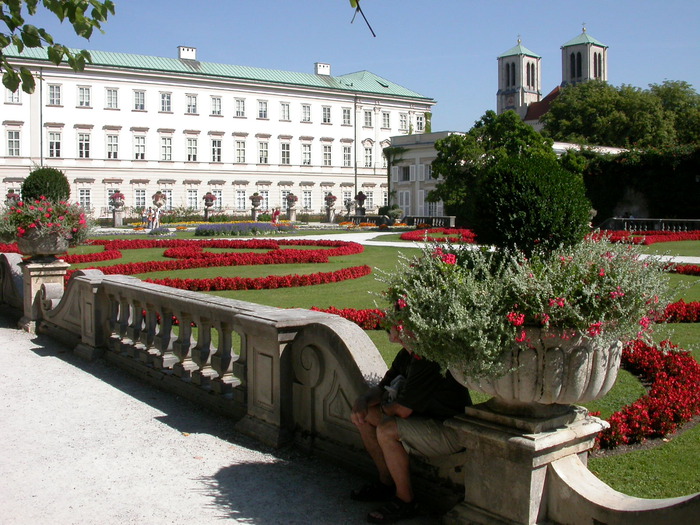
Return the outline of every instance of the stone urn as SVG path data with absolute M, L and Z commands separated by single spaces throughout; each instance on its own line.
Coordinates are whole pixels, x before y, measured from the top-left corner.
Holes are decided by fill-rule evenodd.
M 55 232 L 39 235 L 35 230 L 26 235 L 17 238 L 18 250 L 24 255 L 31 256 L 31 259 L 36 261 L 45 260 L 54 260 L 56 255 L 67 253 L 69 242 L 62 233 Z
M 595 337 L 591 339 L 580 335 L 565 338 L 563 330 L 527 328 L 525 341 L 514 345 L 511 350 L 504 353 L 503 358 L 504 369 L 511 370 L 501 377 L 474 378 L 463 375 L 457 368 L 449 368 L 454 377 L 468 388 L 494 397 L 485 404 L 493 411 L 512 416 L 536 418 L 549 418 L 568 412 L 571 404 L 585 403 L 603 397 L 613 386 L 618 374 L 623 344 L 619 341 L 611 345 L 597 344 Z

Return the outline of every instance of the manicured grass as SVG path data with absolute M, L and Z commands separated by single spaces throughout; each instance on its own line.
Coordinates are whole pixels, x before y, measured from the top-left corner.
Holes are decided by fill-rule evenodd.
M 680 255 L 700 257 L 700 241 L 678 241 L 676 242 L 663 242 L 657 243 L 647 246 L 642 246 L 641 250 L 645 253 L 664 255 Z
M 592 471 L 616 490 L 639 497 L 673 497 L 700 491 L 700 425 L 677 438 L 673 437 L 663 446 L 654 449 L 593 459 L 590 463 Z M 379 294 L 386 286 L 376 279 L 376 270 L 372 275 L 353 280 L 310 287 L 218 292 L 220 296 L 285 308 L 335 307 L 342 308 L 371 308 L 385 306 Z M 262 276 L 326 272 L 350 266 L 366 264 L 375 269 L 390 271 L 395 268 L 399 251 L 409 256 L 418 253 L 408 241 L 405 248 L 395 248 L 367 246 L 362 254 L 331 258 L 329 263 L 319 264 L 222 267 L 173 272 L 151 273 L 137 276 L 143 278 L 173 277 L 198 278 L 221 276 L 258 277 Z M 601 400 L 585 405 L 591 410 L 600 410 L 603 418 L 638 398 L 646 392 L 635 376 L 623 371 L 609 394 Z M 655 337 L 659 340 L 670 337 L 672 341 L 693 352 L 696 359 L 700 359 L 700 323 L 686 324 L 657 325 Z M 161 260 L 163 249 L 123 250 L 123 259 L 101 263 L 75 265 L 75 267 L 92 267 L 147 260 Z M 388 341 L 386 333 L 380 330 L 367 332 L 386 362 L 390 362 L 401 347 Z M 700 255 L 700 242 L 661 243 L 647 248 L 664 248 L 663 253 L 671 244 L 675 255 Z M 693 286 L 678 293 L 677 299 L 683 298 L 687 301 L 700 301 L 700 286 Z M 690 285 L 699 281 L 696 277 L 671 275 L 671 286 Z M 71 253 L 86 253 L 101 250 L 101 247 L 79 247 Z M 400 234 L 381 235 L 382 241 L 396 241 Z M 178 238 L 192 238 L 191 232 L 178 232 Z M 484 396 L 477 394 L 472 397 L 476 403 L 485 400 Z M 138 238 L 153 238 L 141 234 Z

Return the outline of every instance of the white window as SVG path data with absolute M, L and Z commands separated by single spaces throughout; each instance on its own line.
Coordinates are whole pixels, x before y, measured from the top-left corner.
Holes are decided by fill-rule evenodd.
M 345 207 L 345 203 L 353 200 L 352 193 L 353 192 L 345 190 L 342 192 L 342 196 L 343 204 Z
M 243 99 L 237 98 L 239 99 L 235 99 L 235 116 L 238 117 L 245 117 L 245 99 Z
M 145 92 L 140 90 L 136 90 L 138 91 L 134 91 L 134 110 L 139 111 L 145 111 Z
M 91 107 L 91 87 L 78 87 L 78 107 Z
M 198 199 L 198 189 L 187 189 L 187 207 L 194 210 L 198 209 L 199 200 Z
M 78 158 L 90 158 L 90 133 L 78 133 Z
M 310 190 L 303 190 L 302 193 L 302 207 L 306 209 L 310 209 L 312 206 L 312 191 Z
M 303 104 L 302 107 L 302 122 L 310 122 L 311 120 L 311 106 L 307 104 Z
M 420 132 L 424 131 L 425 127 L 425 120 L 424 115 L 420 114 L 419 114 L 417 115 L 416 116 L 416 131 Z
M 371 110 L 368 110 L 364 111 L 364 126 L 367 127 L 372 127 L 373 125 L 373 113 Z
M 259 142 L 258 147 L 259 145 L 259 158 L 258 160 L 260 164 L 267 164 L 269 159 L 269 153 L 268 142 Z
M 285 121 L 289 121 L 290 119 L 290 104 L 286 102 L 282 102 L 280 106 L 280 120 Z
M 161 104 L 160 111 L 168 113 L 172 112 L 172 97 L 171 93 L 160 93 L 161 100 Z
M 146 141 L 146 137 L 143 135 L 135 135 L 134 138 L 134 160 L 145 160 Z
M 388 112 L 383 112 L 382 115 L 382 127 L 385 128 L 390 128 L 390 113 Z
M 302 144 L 302 164 L 305 165 L 311 165 L 311 145 L 309 144 Z
M 118 159 L 118 135 L 107 135 L 107 159 Z
M 246 196 L 246 191 L 244 190 L 236 190 L 235 197 L 236 198 L 235 203 L 235 207 L 240 210 L 242 209 L 246 209 L 247 207 Z
M 430 180 L 434 177 L 433 176 L 432 164 L 426 164 L 424 174 L 425 180 Z
M 49 132 L 48 136 L 49 146 L 49 157 L 56 158 L 61 158 L 61 132 Z
M 221 116 L 222 114 L 222 102 L 221 97 L 217 96 L 212 96 L 211 99 L 211 115 Z
M 267 119 L 268 117 L 268 105 L 267 101 L 258 101 L 258 118 L 261 119 Z
M 91 209 L 91 189 L 87 188 L 79 188 L 79 204 L 87 210 Z
M 48 85 L 48 105 L 61 105 L 61 85 Z
M 332 164 L 332 146 L 330 145 L 324 145 L 323 148 L 323 165 L 326 166 L 331 166 Z
M 281 164 L 288 165 L 290 164 L 290 144 L 288 143 L 281 143 Z
M 14 92 L 8 89 L 6 89 L 6 100 L 5 98 L 6 103 L 20 104 L 20 98 L 20 90 L 18 89 Z
M 365 191 L 366 199 L 364 206 L 367 208 L 373 208 L 374 206 L 374 193 L 371 191 Z
M 214 202 L 214 207 L 218 209 L 222 209 L 223 205 L 222 200 L 222 195 L 223 193 L 221 189 L 213 189 L 212 192 L 216 199 Z
M 161 137 L 161 155 L 160 160 L 165 161 L 172 161 L 172 137 Z
M 352 150 L 351 146 L 343 146 L 343 166 L 346 167 L 351 167 L 352 165 Z
M 7 156 L 20 156 L 20 132 L 17 130 L 7 130 Z
M 171 189 L 164 189 L 160 191 L 164 194 L 165 198 L 165 206 L 164 206 L 166 210 L 172 210 L 173 206 L 172 191 Z
M 145 208 L 146 204 L 146 189 L 134 189 L 134 206 L 138 208 Z
M 246 161 L 246 154 L 245 141 L 236 141 L 236 163 L 245 163 Z
M 196 138 L 187 138 L 186 142 L 187 150 L 187 160 L 192 162 L 197 161 L 197 157 L 198 139 Z
M 388 206 L 389 204 L 389 195 L 388 191 L 382 191 L 382 205 L 384 206 Z
M 118 90 L 114 88 L 106 88 L 106 109 L 118 109 Z
M 211 142 L 212 158 L 212 162 L 221 162 L 222 154 L 222 139 L 212 139 Z
M 186 105 L 187 103 L 186 112 L 188 114 L 197 114 L 197 95 L 192 94 L 188 94 L 187 96 L 186 94 Z
M 322 109 L 322 122 L 326 124 L 330 124 L 331 122 L 331 108 L 328 106 L 324 106 Z
M 345 125 L 351 125 L 351 108 L 342 108 L 342 124 Z
M 259 190 L 258 192 L 259 194 L 262 198 L 261 205 L 262 209 L 266 210 L 269 209 L 269 190 Z
M 281 190 L 281 202 L 282 202 L 285 207 L 286 205 L 286 200 L 287 196 L 291 193 L 291 190 Z
M 401 113 L 399 116 L 399 129 L 402 130 L 407 130 L 408 128 L 408 115 L 405 113 Z
M 370 168 L 373 167 L 373 154 L 372 147 L 365 147 L 364 150 L 364 167 Z

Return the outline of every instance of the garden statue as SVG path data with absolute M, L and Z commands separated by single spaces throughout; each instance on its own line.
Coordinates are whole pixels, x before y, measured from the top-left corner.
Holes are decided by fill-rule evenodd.
M 287 211 L 288 219 L 291 223 L 296 221 L 296 202 L 298 201 L 298 197 L 292 193 L 289 193 L 286 197 Z
M 332 223 L 335 219 L 335 208 L 334 206 L 337 199 L 331 192 L 325 196 L 326 212 L 326 222 Z
M 203 196 L 205 208 L 205 220 L 207 221 L 209 220 L 210 210 L 216 200 L 216 196 L 212 193 L 208 192 Z
M 109 195 L 109 203 L 112 208 L 113 222 L 113 227 L 119 227 L 123 226 L 123 209 L 125 196 L 118 190 L 117 190 Z
M 357 202 L 356 214 L 362 216 L 364 216 L 366 211 L 364 207 L 364 203 L 367 197 L 361 190 L 355 197 L 355 201 Z

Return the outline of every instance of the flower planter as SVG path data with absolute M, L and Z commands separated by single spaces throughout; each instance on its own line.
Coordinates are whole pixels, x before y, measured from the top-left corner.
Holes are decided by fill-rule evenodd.
M 31 256 L 34 259 L 39 259 L 45 257 L 53 258 L 56 255 L 66 253 L 70 242 L 62 235 L 58 233 L 52 233 L 40 236 L 35 232 L 31 232 L 26 235 L 17 239 L 17 242 L 20 253 Z
M 544 418 L 567 412 L 571 404 L 588 402 L 603 397 L 614 385 L 619 368 L 623 344 L 619 342 L 609 346 L 598 345 L 595 338 L 589 339 L 579 335 L 569 338 L 562 337 L 562 331 L 527 328 L 526 333 L 527 338 L 525 343 L 514 345 L 510 352 L 503 353 L 503 365 L 511 371 L 500 377 L 473 378 L 464 376 L 458 370 L 450 369 L 455 378 L 470 389 L 494 396 L 486 405 L 494 411 L 513 416 Z

